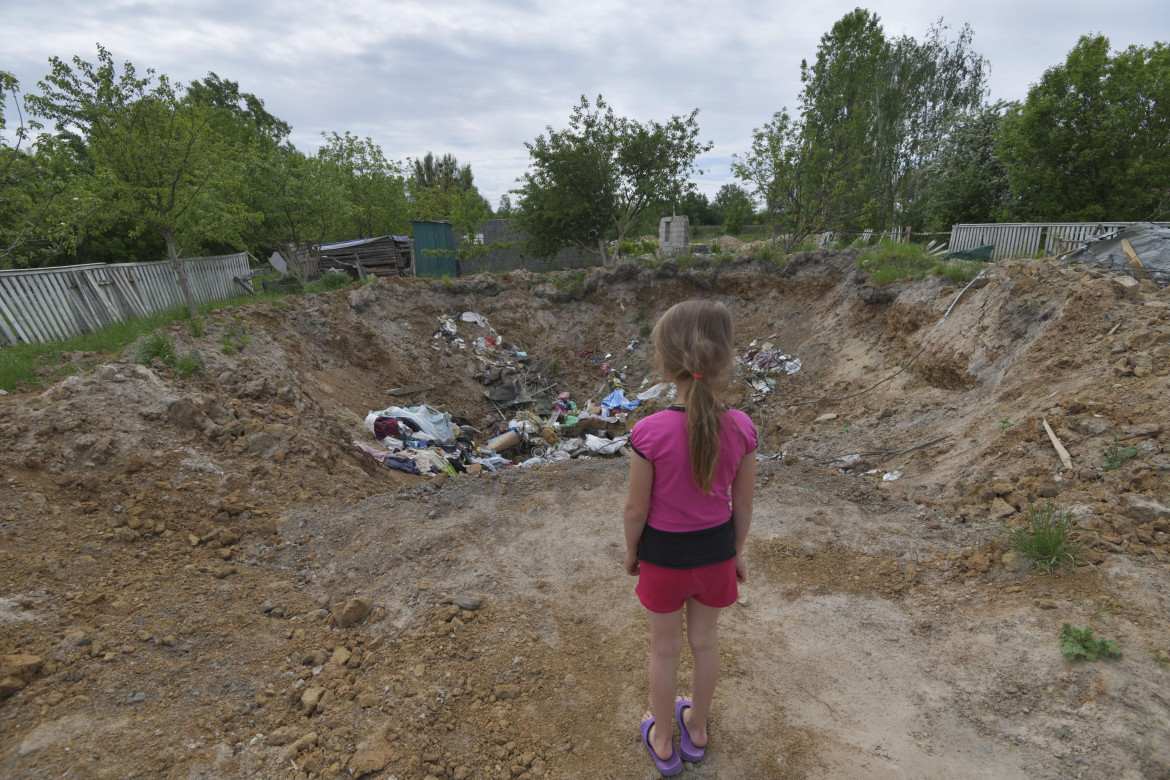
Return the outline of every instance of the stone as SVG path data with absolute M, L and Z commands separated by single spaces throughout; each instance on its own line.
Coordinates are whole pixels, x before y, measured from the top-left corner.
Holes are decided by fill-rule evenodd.
M 302 752 L 316 745 L 318 741 L 318 734 L 314 732 L 308 732 L 291 744 L 291 752 L 296 753 Z
M 44 664 L 43 658 L 29 654 L 13 654 L 0 657 L 0 675 L 17 677 L 27 683 L 33 680 Z
M 342 646 L 337 646 L 334 650 L 331 658 L 331 662 L 334 666 L 343 667 L 346 665 L 352 656 L 352 653 L 346 648 Z
M 1005 569 L 1017 573 L 1021 573 L 1029 570 L 1032 566 L 1032 561 L 1027 555 L 1017 550 L 1010 550 L 1001 556 L 1001 562 Z
M 520 686 L 513 684 L 505 684 L 493 688 L 493 694 L 497 700 L 504 701 L 518 697 L 520 693 Z
M 344 628 L 361 623 L 371 613 L 373 606 L 372 599 L 361 597 L 352 597 L 333 605 L 332 614 L 334 621 L 339 628 Z
M 814 422 L 818 423 L 832 421 L 838 419 L 838 415 L 835 413 L 827 413 L 819 416 L 814 419 Z
M 991 517 L 998 520 L 1009 517 L 1016 513 L 1016 509 L 1004 499 L 997 497 L 991 504 L 989 511 Z
M 466 467 L 466 473 L 470 476 L 477 476 L 482 474 L 483 470 L 483 466 L 480 464 L 471 464 Z
M 28 684 L 23 680 L 17 677 L 9 675 L 0 678 L 0 701 L 3 701 L 25 687 Z
M 267 737 L 267 742 L 272 745 L 280 746 L 296 742 L 300 737 L 301 731 L 299 727 L 295 726 L 282 726 L 273 730 Z
M 1139 494 L 1130 493 L 1122 496 L 1124 508 L 1122 512 L 1125 516 L 1141 523 L 1146 523 L 1165 518 L 1170 518 L 1170 508 L 1156 500 Z
M 1118 297 L 1131 299 L 1135 297 L 1140 287 L 1140 282 L 1132 277 L 1126 276 L 1114 276 L 1111 280 L 1111 287 Z
M 394 757 L 394 751 L 380 733 L 358 744 L 357 748 L 348 765 L 348 769 L 352 772 L 354 777 L 359 778 L 365 775 L 381 771 Z
M 306 689 L 301 696 L 300 700 L 303 710 L 306 714 L 312 714 L 315 710 L 326 692 L 325 688 L 314 686 Z
M 459 595 L 452 598 L 452 603 L 465 610 L 472 611 L 478 610 L 484 601 L 480 598 L 464 595 Z

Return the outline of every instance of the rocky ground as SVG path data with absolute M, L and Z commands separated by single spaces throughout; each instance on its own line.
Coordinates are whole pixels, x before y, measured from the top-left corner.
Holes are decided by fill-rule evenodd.
M 1170 776 L 1169 470 L 1166 375 L 1170 374 L 1170 292 L 1055 260 L 996 263 L 968 291 L 936 278 L 878 289 L 868 286 L 850 251 L 797 254 L 782 265 L 750 260 L 652 268 L 625 263 L 580 277 L 520 273 L 447 282 L 385 278 L 365 287 L 216 312 L 198 337 L 176 326 L 178 348 L 200 350 L 207 372 L 192 379 L 102 355 L 65 356 L 88 371 L 0 398 L 0 476 L 7 484 L 0 520 L 0 777 L 621 778 L 655 776 L 638 738 L 638 717 L 647 706 L 645 618 L 619 563 L 627 458 L 596 458 L 439 481 L 384 469 L 350 444 L 370 440 L 365 413 L 404 401 L 386 390 L 430 383 L 424 400 L 491 433 L 501 418 L 483 396 L 473 323 L 458 323 L 464 346 L 432 337 L 442 317 L 475 310 L 579 402 L 601 399 L 618 373 L 632 391 L 655 380 L 645 333 L 673 302 L 700 295 L 725 300 L 736 318 L 738 351 L 768 341 L 803 363 L 766 395 L 737 378 L 729 400 L 750 413 L 761 434 L 756 520 L 747 553 L 750 579 L 722 621 L 723 670 L 707 758 L 687 773 L 695 778 L 1160 777 Z M 1076 519 L 1083 550 L 1077 569 L 1049 576 L 1005 548 L 1001 526 L 1047 500 Z M 1065 660 L 1057 642 L 1064 622 L 1115 640 L 1124 655 L 1094 663 Z M 1072 456 L 1065 468 L 1049 440 L 1042 417 Z M 648 401 L 631 419 L 660 407 Z

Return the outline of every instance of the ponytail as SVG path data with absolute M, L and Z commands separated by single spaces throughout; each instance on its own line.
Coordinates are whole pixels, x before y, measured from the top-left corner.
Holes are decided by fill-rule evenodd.
M 687 429 L 692 472 L 695 482 L 703 493 L 710 493 L 713 479 L 721 447 L 718 435 L 721 424 L 721 411 L 719 402 L 712 390 L 710 383 L 705 378 L 694 378 L 692 383 L 687 401 Z
M 657 359 L 664 374 L 671 379 L 692 378 L 688 399 L 687 428 L 692 475 L 697 486 L 705 493 L 710 493 L 721 448 L 719 437 L 723 405 L 718 391 L 726 381 L 732 360 L 733 330 L 730 312 L 721 302 L 706 300 L 689 300 L 671 307 L 656 323 L 652 336 Z

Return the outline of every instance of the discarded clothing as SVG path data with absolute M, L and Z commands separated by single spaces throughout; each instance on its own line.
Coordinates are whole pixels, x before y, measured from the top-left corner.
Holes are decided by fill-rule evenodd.
M 413 407 L 390 407 L 381 411 L 368 413 L 366 420 L 367 429 L 376 436 L 375 424 L 378 417 L 391 417 L 399 420 L 400 430 L 403 423 L 412 428 L 417 427 L 413 434 L 413 438 L 429 441 L 442 442 L 454 440 L 458 434 L 454 427 L 449 413 L 441 412 L 427 404 Z
M 628 411 L 635 409 L 640 405 L 640 400 L 627 400 L 624 394 L 624 390 L 619 388 L 613 391 L 601 401 L 601 406 L 603 410 L 603 415 L 608 415 L 612 410 L 617 409 Z
M 656 399 L 665 394 L 667 399 L 675 398 L 676 388 L 674 384 L 670 382 L 663 382 L 654 385 L 645 391 L 637 394 L 636 398 L 642 401 Z
M 352 444 L 387 467 L 408 473 L 417 474 L 421 473 L 416 464 L 409 458 L 356 441 Z
M 375 420 L 374 427 L 374 434 L 376 439 L 381 440 L 389 437 L 398 438 L 402 438 L 399 428 L 399 423 L 396 418 L 388 417 L 379 417 Z

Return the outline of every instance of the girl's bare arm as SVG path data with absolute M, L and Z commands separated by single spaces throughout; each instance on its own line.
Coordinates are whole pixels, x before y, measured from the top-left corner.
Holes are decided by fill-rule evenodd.
M 755 451 L 746 454 L 741 461 L 734 477 L 731 489 L 733 527 L 735 532 L 735 548 L 737 556 L 742 554 L 752 520 L 756 465 Z

